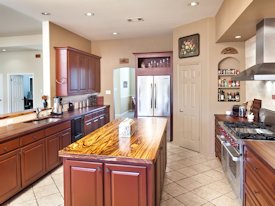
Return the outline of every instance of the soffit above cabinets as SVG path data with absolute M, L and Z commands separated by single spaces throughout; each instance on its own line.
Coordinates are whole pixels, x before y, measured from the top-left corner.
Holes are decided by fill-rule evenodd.
M 275 6 L 275 1 L 273 0 L 254 0 L 244 11 L 237 19 L 217 41 L 218 43 L 225 42 L 230 42 L 245 41 L 252 37 L 256 34 L 256 24 L 264 18 L 275 18 L 275 14 L 274 10 Z M 237 39 L 235 38 L 236 35 L 239 35 L 243 38 Z

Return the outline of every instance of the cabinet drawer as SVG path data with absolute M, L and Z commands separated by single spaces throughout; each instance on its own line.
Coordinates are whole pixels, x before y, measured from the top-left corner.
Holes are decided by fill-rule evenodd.
M 44 138 L 45 136 L 44 130 L 39 130 L 41 131 L 34 132 L 27 135 L 21 137 L 20 140 L 20 145 L 23 146 L 27 145 L 40 139 Z
M 46 129 L 45 132 L 45 136 L 49 136 L 50 135 L 55 134 L 63 130 L 67 129 L 71 127 L 71 122 L 69 121 L 65 122 L 64 122 L 51 127 Z
M 84 120 L 85 122 L 90 120 L 93 119 L 94 113 L 88 113 L 90 114 L 86 114 L 84 117 Z
M 269 206 L 273 205 L 273 199 L 262 186 L 259 181 L 254 174 L 254 172 L 248 167 L 246 167 L 245 170 L 245 187 L 250 190 L 252 194 L 259 203 L 263 206 Z
M 16 149 L 19 148 L 20 144 L 19 138 L 16 138 L 16 139 L 5 142 L 0 144 L 0 155 L 1 155 L 8 152 Z
M 250 150 L 245 147 L 245 166 L 251 167 L 250 168 L 252 172 L 253 170 L 253 175 L 255 175 L 259 180 L 273 196 L 274 198 L 275 196 L 275 175 L 261 162 L 260 161 Z

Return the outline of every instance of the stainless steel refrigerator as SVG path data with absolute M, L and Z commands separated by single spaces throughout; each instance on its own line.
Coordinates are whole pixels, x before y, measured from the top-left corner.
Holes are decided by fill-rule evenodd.
M 137 114 L 139 117 L 146 116 L 162 116 L 169 117 L 170 115 L 170 77 L 169 75 L 165 75 L 163 76 L 138 76 L 137 79 Z

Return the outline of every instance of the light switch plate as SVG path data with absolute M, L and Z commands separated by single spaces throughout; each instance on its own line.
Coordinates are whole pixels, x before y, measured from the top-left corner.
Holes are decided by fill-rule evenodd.
M 105 93 L 106 94 L 110 95 L 111 94 L 111 90 L 106 90 Z

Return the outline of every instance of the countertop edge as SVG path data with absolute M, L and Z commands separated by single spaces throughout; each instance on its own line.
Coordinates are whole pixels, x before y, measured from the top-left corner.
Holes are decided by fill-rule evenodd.
M 69 118 L 67 117 L 63 117 L 63 115 L 60 115 L 61 119 L 55 122 L 47 123 L 39 125 L 34 125 L 36 126 L 33 128 L 28 128 L 24 131 L 20 131 L 17 133 L 5 136 L 0 138 L 0 144 L 7 141 L 14 139 L 27 134 L 35 132 L 39 130 L 48 128 L 61 123 L 72 120 L 74 118 L 81 115 L 85 115 L 95 111 L 103 108 L 110 107 L 110 105 L 102 105 L 98 106 L 94 106 L 98 108 L 91 107 L 91 110 L 87 111 L 83 111 L 83 113 L 79 114 L 75 114 L 70 116 Z M 26 123 L 23 122 L 19 123 L 15 123 L 17 124 L 21 124 L 30 125 L 34 126 L 32 123 Z M 66 111 L 66 113 L 71 114 L 74 112 Z M 4 126 L 4 127 L 8 127 L 11 125 L 6 125 L 8 126 Z M 82 109 L 77 109 L 80 110 L 81 110 Z M 78 111 L 80 112 L 82 111 Z

